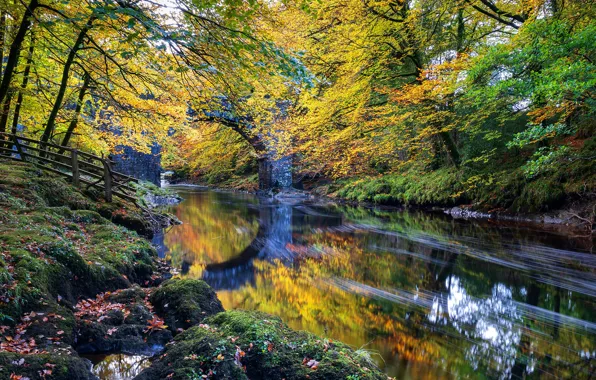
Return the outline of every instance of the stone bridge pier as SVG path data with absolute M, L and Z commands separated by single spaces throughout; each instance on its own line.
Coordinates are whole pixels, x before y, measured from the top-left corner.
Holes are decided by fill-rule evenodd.
M 259 190 L 263 191 L 267 191 L 274 188 L 278 188 L 283 189 L 292 187 L 293 182 L 292 165 L 292 159 L 290 156 L 277 159 L 271 158 L 271 155 L 266 155 L 258 159 L 258 168 Z

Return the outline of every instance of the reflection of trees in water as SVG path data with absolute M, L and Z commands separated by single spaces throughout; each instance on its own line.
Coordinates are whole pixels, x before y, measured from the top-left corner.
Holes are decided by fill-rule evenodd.
M 217 290 L 224 289 L 235 289 L 250 284 L 254 284 L 256 274 L 252 262 L 256 258 L 272 262 L 279 260 L 290 266 L 293 262 L 294 253 L 287 248 L 294 242 L 294 232 L 302 226 L 306 226 L 310 229 L 320 227 L 335 226 L 341 224 L 341 218 L 336 216 L 318 212 L 311 207 L 301 206 L 294 206 L 286 204 L 264 204 L 259 207 L 259 226 L 256 236 L 250 245 L 229 260 L 219 263 L 208 264 L 202 274 L 202 278 Z
M 359 208 L 340 208 L 333 210 L 306 205 L 250 204 L 260 224 L 251 244 L 222 261 L 189 265 L 189 275 L 203 278 L 215 287 L 226 308 L 257 309 L 278 315 L 293 327 L 344 341 L 358 347 L 365 345 L 381 354 L 391 374 L 399 377 L 474 376 L 482 372 L 494 377 L 517 377 L 549 373 L 566 378 L 577 372 L 580 378 L 593 368 L 596 328 L 587 332 L 579 319 L 592 319 L 593 299 L 585 294 L 566 291 L 536 277 L 537 270 L 554 262 L 561 268 L 578 269 L 577 260 L 591 260 L 584 255 L 567 255 L 569 251 L 548 249 L 535 243 L 541 239 L 518 229 L 498 230 L 425 214 L 389 212 Z M 301 252 L 316 253 L 317 260 L 294 260 L 296 251 L 287 249 L 290 244 Z M 552 278 L 566 277 L 554 267 L 548 267 Z M 586 278 L 591 273 L 579 273 Z
M 587 334 L 582 329 L 582 322 L 557 314 L 549 314 L 551 309 L 569 314 L 586 312 L 585 306 L 576 296 L 565 299 L 556 288 L 536 282 L 508 268 L 478 265 L 478 261 L 414 243 L 405 239 L 391 239 L 383 243 L 393 246 L 393 251 L 384 253 L 366 248 L 381 241 L 368 235 L 349 233 L 320 232 L 301 237 L 301 243 L 319 247 L 325 253 L 320 260 L 305 260 L 298 266 L 288 267 L 280 263 L 257 262 L 259 271 L 254 285 L 219 293 L 225 308 L 259 309 L 280 316 L 294 328 L 303 329 L 344 341 L 359 347 L 372 341 L 367 347 L 381 353 L 394 376 L 407 371 L 408 376 L 431 377 L 445 371 L 456 377 L 484 373 L 496 377 L 507 377 L 532 373 L 542 375 L 549 373 L 564 377 L 574 372 L 565 363 L 582 361 L 577 348 L 591 353 L 595 348 L 593 331 Z
M 436 324 L 448 324 L 464 336 L 475 341 L 466 351 L 465 355 L 466 359 L 475 370 L 481 367 L 488 367 L 501 377 L 509 378 L 517 355 L 517 349 L 522 333 L 522 317 L 513 301 L 511 289 L 502 284 L 494 285 L 491 296 L 481 299 L 469 296 L 462 286 L 460 279 L 456 277 L 451 277 L 447 280 L 448 286 L 448 293 L 437 296 L 447 298 L 447 310 L 440 310 L 435 301 L 428 315 L 429 320 Z
M 93 366 L 92 372 L 101 379 L 118 380 L 130 380 L 139 374 L 143 369 L 148 368 L 151 364 L 148 357 L 136 355 L 112 354 L 113 355 L 108 355 L 97 364 Z
M 181 268 L 184 262 L 188 266 L 223 262 L 234 257 L 249 245 L 256 235 L 258 227 L 257 214 L 253 208 L 249 207 L 246 201 L 242 203 L 233 203 L 228 201 L 229 194 L 213 192 L 196 192 L 192 193 L 180 193 L 186 200 L 171 209 L 184 224 L 175 226 L 165 234 L 164 244 L 167 248 L 172 265 Z

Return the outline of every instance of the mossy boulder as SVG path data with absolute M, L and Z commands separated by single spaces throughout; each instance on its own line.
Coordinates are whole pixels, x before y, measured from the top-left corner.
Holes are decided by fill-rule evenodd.
M 137 285 L 126 289 L 124 289 L 113 293 L 108 296 L 109 301 L 114 302 L 126 304 L 130 304 L 140 302 L 145 299 L 147 294 L 142 288 Z
M 81 358 L 75 354 L 67 352 L 53 352 L 46 354 L 22 355 L 5 352 L 0 352 L 0 379 L 9 379 L 13 375 L 31 379 L 74 380 L 97 380 L 96 376 L 90 372 L 91 364 L 88 360 Z
M 172 333 L 168 330 L 163 330 L 147 331 L 147 320 L 142 324 L 130 324 L 123 322 L 117 325 L 112 325 L 109 323 L 115 323 L 113 319 L 105 319 L 102 323 L 86 320 L 79 323 L 78 327 L 79 333 L 77 338 L 76 351 L 82 354 L 97 354 L 117 352 L 132 354 L 152 355 L 162 350 L 167 343 L 172 339 Z
M 78 352 L 86 354 L 96 354 L 116 352 L 122 352 L 132 354 L 152 355 L 162 350 L 166 344 L 172 339 L 172 333 L 163 326 L 163 322 L 153 312 L 146 298 L 146 292 L 137 285 L 131 288 L 98 295 L 95 300 L 82 300 L 77 305 L 77 340 L 75 345 Z
M 223 307 L 216 294 L 208 284 L 201 280 L 185 279 L 172 279 L 165 282 L 151 294 L 150 299 L 151 304 L 155 307 L 155 311 L 163 318 L 171 330 L 175 332 L 179 329 L 186 329 L 199 323 L 207 317 L 215 314 L 224 311 Z
M 68 345 L 73 344 L 75 332 L 75 318 L 72 311 L 64 307 L 57 304 L 50 304 L 39 310 L 28 313 L 24 316 L 27 320 L 26 329 L 24 335 L 25 339 L 34 339 L 38 348 L 56 346 L 58 343 Z
M 354 379 L 387 379 L 386 375 L 376 367 L 366 352 L 353 350 L 344 344 L 320 338 L 310 333 L 290 329 L 278 318 L 261 312 L 235 311 L 227 311 L 206 319 L 203 324 L 189 329 L 175 338 L 174 343 L 168 346 L 166 354 L 161 356 L 147 369 L 142 372 L 135 380 L 148 380 L 168 378 L 177 379 L 200 378 L 204 375 L 214 379 Z
M 119 202 L 114 202 L 112 203 L 102 203 L 98 205 L 98 212 L 100 215 L 114 223 L 136 232 L 142 236 L 150 238 L 154 235 L 156 228 L 141 210 L 128 207 L 123 203 Z

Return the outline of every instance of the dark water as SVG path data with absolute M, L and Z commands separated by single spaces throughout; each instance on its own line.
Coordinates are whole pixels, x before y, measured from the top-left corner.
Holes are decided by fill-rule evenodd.
M 172 228 L 156 239 L 164 256 L 186 276 L 203 279 L 216 289 L 225 308 L 257 309 L 279 316 L 292 327 L 346 342 L 356 349 L 366 349 L 387 373 L 400 379 L 443 378 L 589 378 L 596 375 L 596 255 L 591 253 L 592 239 L 584 237 L 564 237 L 523 228 L 457 221 L 442 215 L 341 206 L 298 203 L 293 205 L 260 200 L 251 195 L 197 190 L 182 187 L 176 188 L 185 201 L 171 209 L 184 224 Z

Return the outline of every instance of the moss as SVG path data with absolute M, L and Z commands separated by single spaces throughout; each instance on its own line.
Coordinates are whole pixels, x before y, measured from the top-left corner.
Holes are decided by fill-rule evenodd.
M 94 211 L 90 210 L 77 210 L 72 212 L 72 219 L 74 222 L 81 223 L 105 224 L 110 222 L 104 218 L 98 213 Z
M 90 371 L 90 363 L 86 360 L 79 357 L 75 354 L 63 353 L 54 353 L 35 355 L 21 355 L 13 353 L 4 352 L 0 352 L 0 378 L 7 379 L 13 374 L 31 379 L 41 379 L 45 378 L 55 380 L 70 380 L 75 379 L 88 380 L 97 379 Z M 44 370 L 50 371 L 51 375 L 44 376 Z
M 152 293 L 149 300 L 154 306 L 157 313 L 163 317 L 166 323 L 173 332 L 180 328 L 187 328 L 201 322 L 204 318 L 224 310 L 214 291 L 204 281 L 189 279 L 172 279 L 165 282 L 157 289 Z
M 100 204 L 98 211 L 100 215 L 114 223 L 130 230 L 136 231 L 139 234 L 146 237 L 151 237 L 154 231 L 154 227 L 147 219 L 143 213 L 137 210 L 125 207 L 124 204 L 115 202 L 113 203 L 106 203 Z
M 138 286 L 133 286 L 133 287 L 116 292 L 108 296 L 108 299 L 112 302 L 127 304 L 133 304 L 131 303 L 141 302 L 147 296 L 144 290 Z
M 59 339 L 60 343 L 72 345 L 74 341 L 75 331 L 75 318 L 73 312 L 68 308 L 61 306 L 54 302 L 50 301 L 41 306 L 32 313 L 28 315 L 29 322 L 25 334 L 26 337 L 35 339 L 38 348 L 43 348 L 50 349 L 57 343 L 47 338 L 54 338 Z
M 36 192 L 45 202 L 49 206 L 67 206 L 71 209 L 75 210 L 82 209 L 88 209 L 93 207 L 92 202 L 77 189 L 69 185 L 65 179 L 53 177 L 49 175 L 45 175 L 43 181 L 36 181 L 34 185 L 33 185 Z
M 41 249 L 49 256 L 54 258 L 60 264 L 67 268 L 75 276 L 84 280 L 86 280 L 90 273 L 88 265 L 81 255 L 77 252 L 70 242 L 62 241 L 56 241 L 43 246 Z
M 344 379 L 348 378 L 371 379 L 384 379 L 388 378 L 375 366 L 366 353 L 354 351 L 344 344 L 322 339 L 310 333 L 291 330 L 276 317 L 259 312 L 237 311 L 227 311 L 206 319 L 203 325 L 193 327 L 176 337 L 173 345 L 168 346 L 166 353 L 137 378 L 141 380 L 160 379 L 170 375 L 174 379 L 185 379 L 209 374 L 215 379 L 244 379 L 253 378 L 276 379 Z M 242 368 L 234 362 L 237 349 L 245 353 L 240 359 Z M 311 360 L 318 362 L 317 367 L 313 369 L 306 365 Z
M 401 173 L 396 173 L 375 177 L 360 177 L 340 181 L 335 196 L 354 201 L 393 205 L 440 206 L 448 206 L 471 203 L 478 209 L 486 211 L 496 209 L 525 213 L 548 211 L 562 207 L 568 201 L 575 199 L 591 199 L 596 188 L 596 160 L 589 159 L 593 154 L 590 150 L 595 143 L 588 139 L 582 150 L 576 153 L 576 157 L 553 166 L 538 176 L 528 179 L 521 167 L 523 159 L 517 165 L 478 169 L 464 168 L 442 168 L 431 171 L 416 170 L 412 168 Z
M 0 320 L 15 324 L 24 312 L 35 310 L 45 303 L 50 304 L 59 296 L 71 305 L 80 296 L 91 297 L 98 293 L 130 286 L 130 281 L 144 282 L 150 279 L 155 265 L 154 261 L 157 254 L 150 244 L 135 233 L 113 224 L 98 213 L 101 206 L 62 179 L 22 163 L 0 160 L 0 247 L 4 254 L 0 263 L 0 278 L 7 286 L 0 288 Z M 115 201 L 111 206 L 119 210 L 130 210 L 133 214 L 139 211 L 135 207 Z
M 8 193 L 2 192 L 0 192 L 0 205 L 13 209 L 15 209 L 20 210 L 28 208 L 26 204 L 22 199 L 15 197 Z
M 150 182 L 144 181 L 139 182 L 141 183 L 134 183 L 130 184 L 135 188 L 137 192 L 137 196 L 142 199 L 145 196 L 150 195 L 164 197 L 176 197 L 177 195 L 169 189 L 159 187 L 154 184 Z
M 368 177 L 344 182 L 337 194 L 340 197 L 351 200 L 387 204 L 403 204 L 424 206 L 428 205 L 441 204 L 449 205 L 454 204 L 459 200 L 462 187 L 459 173 L 452 169 L 441 169 L 422 175 L 414 170 L 403 174 L 395 174 L 378 177 Z

